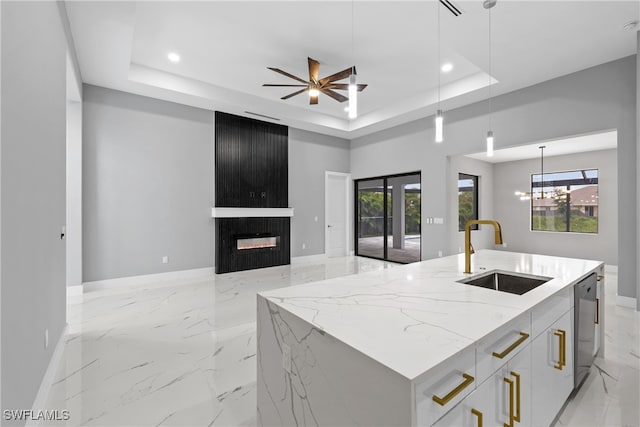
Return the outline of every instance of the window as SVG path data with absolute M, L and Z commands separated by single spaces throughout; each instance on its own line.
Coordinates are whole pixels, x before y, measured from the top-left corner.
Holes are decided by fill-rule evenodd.
M 459 231 L 464 231 L 465 225 L 469 220 L 478 220 L 478 176 L 461 173 L 459 173 L 458 180 L 458 199 L 459 221 Z M 473 225 L 472 230 L 478 230 L 478 225 Z
M 585 170 L 537 174 L 532 175 L 531 182 L 531 230 L 536 231 L 598 233 L 598 169 L 593 169 Z

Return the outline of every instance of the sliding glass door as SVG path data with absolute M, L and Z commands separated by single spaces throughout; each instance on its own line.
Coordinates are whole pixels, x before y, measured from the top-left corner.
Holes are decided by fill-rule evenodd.
M 356 236 L 355 241 L 356 255 L 375 258 L 402 263 L 408 263 L 420 261 L 421 257 L 421 227 L 420 223 L 421 203 L 420 172 L 406 174 L 355 180 L 355 210 Z

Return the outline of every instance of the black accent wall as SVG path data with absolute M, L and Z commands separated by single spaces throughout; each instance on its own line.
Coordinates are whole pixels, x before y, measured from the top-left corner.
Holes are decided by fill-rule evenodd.
M 215 112 L 215 203 L 217 207 L 265 208 L 288 208 L 288 127 L 220 112 Z M 216 255 L 216 273 L 221 273 L 290 264 L 290 217 L 251 217 L 249 218 L 216 218 L 215 223 Z M 239 250 L 237 246 L 237 238 L 263 237 L 264 236 L 277 237 L 278 245 L 274 248 L 258 248 Z
M 220 112 L 215 112 L 215 199 L 216 207 L 254 207 L 259 208 L 276 207 L 288 207 L 288 127 Z
M 290 264 L 290 217 L 269 217 L 267 218 L 216 218 L 216 238 L 218 242 L 218 249 L 216 253 L 216 273 L 222 273 Z M 237 249 L 237 237 L 263 236 L 266 234 L 279 238 L 278 248 L 266 248 L 242 250 Z

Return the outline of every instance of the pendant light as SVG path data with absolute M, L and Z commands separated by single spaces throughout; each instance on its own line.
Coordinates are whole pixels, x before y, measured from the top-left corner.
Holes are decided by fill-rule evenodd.
M 348 91 L 349 105 L 349 118 L 352 119 L 357 118 L 357 80 L 356 69 L 353 65 L 349 81 Z
M 435 118 L 435 143 L 443 143 L 443 113 L 441 107 L 441 71 L 440 67 L 441 57 L 441 27 L 440 4 L 436 2 L 436 6 L 438 9 L 437 16 L 438 26 L 437 24 L 438 38 L 438 109 Z
M 487 133 L 486 142 L 486 153 L 487 157 L 493 157 L 494 153 L 494 134 L 492 130 L 492 34 L 491 9 L 496 5 L 496 0 L 488 0 L 483 3 L 483 7 L 489 11 L 489 129 Z
M 357 118 L 357 77 L 355 65 L 353 66 L 352 67 L 351 74 L 349 80 L 348 92 L 349 106 L 349 118 L 353 119 Z M 352 58 L 354 65 L 355 63 L 355 54 L 354 31 L 354 4 L 355 0 L 352 0 L 351 16 L 352 46 Z
M 547 146 L 538 146 L 541 151 L 541 199 L 545 199 L 544 190 L 544 150 Z

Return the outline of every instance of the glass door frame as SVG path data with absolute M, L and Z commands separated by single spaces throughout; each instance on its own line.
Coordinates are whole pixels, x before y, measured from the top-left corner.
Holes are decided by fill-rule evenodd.
M 402 264 L 408 264 L 403 262 L 390 260 L 388 258 L 388 221 L 389 217 L 388 194 L 388 180 L 390 179 L 414 175 L 417 175 L 420 183 L 420 203 L 419 210 L 421 219 L 422 211 L 422 192 L 421 171 L 416 171 L 404 173 L 387 175 L 354 179 L 354 225 L 353 229 L 354 233 L 354 254 L 357 256 L 397 263 Z M 371 181 L 374 180 L 383 180 L 383 258 L 367 255 L 360 255 L 358 252 L 359 228 L 359 197 L 358 184 L 363 181 Z M 420 251 L 419 260 L 422 261 L 422 221 L 420 221 Z

